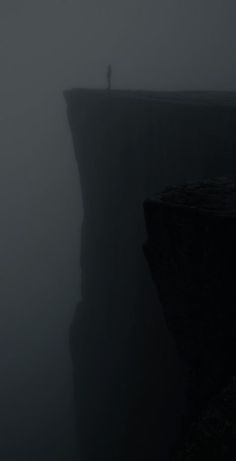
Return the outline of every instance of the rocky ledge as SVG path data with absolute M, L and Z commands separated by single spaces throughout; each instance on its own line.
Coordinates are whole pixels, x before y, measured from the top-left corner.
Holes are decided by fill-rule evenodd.
M 144 208 L 148 239 L 144 247 L 145 254 L 158 291 L 168 325 L 173 334 L 178 349 L 186 366 L 188 381 L 188 399 L 189 405 L 183 434 L 187 441 L 179 443 L 186 448 L 180 451 L 179 459 L 235 459 L 230 457 L 215 457 L 215 446 L 221 445 L 222 450 L 218 449 L 218 454 L 226 452 L 230 444 L 231 450 L 236 428 L 235 397 L 235 381 L 234 377 L 236 370 L 235 349 L 236 345 L 236 292 L 235 288 L 236 234 L 236 178 L 228 178 L 224 177 L 167 188 L 157 196 L 145 201 Z M 230 413 L 232 408 L 231 421 L 225 415 Z M 218 433 L 220 429 L 221 439 Z
M 166 188 L 164 192 L 157 199 L 166 205 L 183 207 L 202 213 L 214 214 L 217 216 L 229 216 L 236 217 L 236 178 L 220 177 L 222 178 L 214 178 L 210 180 L 206 180 L 199 182 L 193 182 L 178 186 L 179 187 L 172 187 Z

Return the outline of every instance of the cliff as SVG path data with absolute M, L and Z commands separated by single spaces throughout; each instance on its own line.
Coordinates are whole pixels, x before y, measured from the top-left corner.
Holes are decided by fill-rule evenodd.
M 236 221 L 236 177 L 223 177 L 164 189 L 162 193 L 145 201 L 144 206 L 148 237 L 145 247 L 145 252 L 160 298 L 168 325 L 174 337 L 178 349 L 186 365 L 188 381 L 188 412 L 179 453 L 172 459 L 185 460 L 216 459 L 220 461 L 235 459 L 236 453 L 235 433 L 236 429 L 236 413 L 235 388 L 236 362 L 235 356 L 236 338 L 236 322 L 235 269 L 236 247 L 235 241 Z
M 142 204 L 144 199 L 157 193 L 166 185 L 218 175 L 236 174 L 236 110 L 235 95 L 230 94 L 170 93 L 162 94 L 145 92 L 82 90 L 71 90 L 65 92 L 68 114 L 80 176 L 84 210 L 84 217 L 81 239 L 82 301 L 77 307 L 70 334 L 71 353 L 74 365 L 74 377 L 79 439 L 82 460 L 135 459 L 164 459 L 178 422 L 179 407 L 177 402 L 181 388 L 181 379 L 172 344 L 167 332 L 160 307 L 142 250 L 146 235 Z

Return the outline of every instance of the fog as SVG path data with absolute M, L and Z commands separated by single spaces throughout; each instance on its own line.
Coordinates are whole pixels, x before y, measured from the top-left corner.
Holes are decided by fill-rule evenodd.
M 3 461 L 14 460 L 30 461 L 76 459 L 76 441 L 74 423 L 72 369 L 68 346 L 68 330 L 76 304 L 80 298 L 80 228 L 83 215 L 79 178 L 62 90 L 73 87 L 105 87 L 105 69 L 110 61 L 113 67 L 113 87 L 167 90 L 207 89 L 236 90 L 235 29 L 236 6 L 234 0 L 178 0 L 129 0 L 117 2 L 110 0 L 40 0 L 2 0 L 0 7 L 0 197 L 1 216 L 0 237 L 1 266 L 0 289 L 0 457 Z

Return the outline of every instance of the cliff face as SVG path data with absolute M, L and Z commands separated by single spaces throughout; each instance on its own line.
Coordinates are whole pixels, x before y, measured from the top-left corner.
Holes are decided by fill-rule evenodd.
M 164 456 L 165 446 L 168 442 L 168 433 L 177 411 L 174 381 L 177 377 L 177 367 L 171 343 L 166 332 L 160 307 L 142 250 L 143 243 L 146 239 L 142 205 L 145 198 L 158 192 L 166 185 L 218 175 L 236 174 L 236 106 L 223 95 L 178 94 L 166 95 L 138 92 L 73 90 L 65 92 L 71 129 L 79 169 L 84 209 L 84 218 L 81 240 L 82 300 L 76 311 L 70 334 L 71 350 L 74 366 L 75 394 L 78 418 L 78 437 L 81 448 L 81 460 L 136 459 L 157 459 L 158 454 Z

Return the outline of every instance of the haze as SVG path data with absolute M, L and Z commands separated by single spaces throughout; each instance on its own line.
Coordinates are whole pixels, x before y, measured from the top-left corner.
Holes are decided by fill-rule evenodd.
M 109 61 L 113 67 L 113 87 L 168 90 L 236 90 L 235 27 L 236 6 L 234 0 L 136 0 L 116 1 L 110 0 L 43 0 L 2 0 L 0 7 L 0 192 L 1 216 L 0 239 L 1 245 L 0 310 L 0 456 L 3 461 L 14 460 L 34 461 L 68 459 L 76 459 L 71 365 L 68 348 L 68 330 L 76 304 L 80 297 L 79 242 L 82 208 L 78 175 L 62 92 L 67 87 L 105 87 L 105 70 Z

